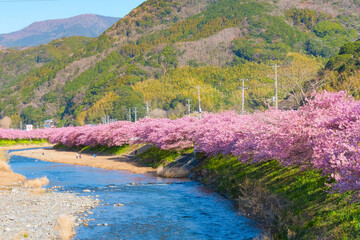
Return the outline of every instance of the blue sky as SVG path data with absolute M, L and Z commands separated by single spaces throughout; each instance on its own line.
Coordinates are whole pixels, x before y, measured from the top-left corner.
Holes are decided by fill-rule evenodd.
M 0 0 L 0 33 L 7 33 L 19 30 L 29 25 L 34 22 L 52 19 L 66 18 L 82 14 L 90 13 L 107 16 L 118 17 L 123 17 L 133 9 L 145 1 L 143 0 Z

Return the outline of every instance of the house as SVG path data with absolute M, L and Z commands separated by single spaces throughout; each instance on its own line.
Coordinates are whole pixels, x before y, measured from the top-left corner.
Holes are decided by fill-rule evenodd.
M 44 128 L 54 128 L 55 126 L 54 122 L 51 118 L 50 120 L 45 120 L 44 123 Z

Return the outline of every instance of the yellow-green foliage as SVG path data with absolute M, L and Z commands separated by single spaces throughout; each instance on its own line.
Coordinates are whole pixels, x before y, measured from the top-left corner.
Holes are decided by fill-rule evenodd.
M 319 83 L 327 90 L 332 91 L 346 90 L 347 91 L 358 99 L 360 96 L 360 83 L 359 79 L 360 75 L 360 40 L 348 43 L 343 46 L 340 50 L 338 55 L 331 58 L 326 65 L 325 69 L 321 73 L 318 79 Z
M 108 154 L 117 155 L 128 155 L 132 152 L 141 147 L 142 145 L 138 144 L 130 145 L 126 144 L 121 146 L 110 146 L 112 147 L 98 145 L 94 147 L 88 146 L 74 146 L 70 148 L 67 146 L 60 144 L 54 145 L 54 149 L 57 149 L 69 151 L 74 151 L 84 153 Z
M 34 144 L 38 144 L 47 143 L 47 140 L 43 139 L 31 139 L 33 140 L 27 139 L 18 139 L 14 140 L 8 139 L 0 139 L 0 146 L 4 146 L 21 145 Z
M 87 110 L 80 113 L 77 119 L 78 121 L 82 126 L 85 122 L 85 120 L 88 120 L 88 122 L 95 119 L 101 119 L 106 113 L 111 111 L 113 107 L 113 102 L 117 100 L 120 97 L 117 95 L 112 91 L 107 93 L 104 97 L 99 100 L 91 107 Z
M 307 9 L 300 9 L 292 8 L 294 9 L 290 9 L 285 12 L 285 16 L 290 19 L 293 20 L 294 25 L 299 25 L 297 26 L 305 25 L 308 29 L 312 29 L 314 26 L 320 19 L 318 19 L 317 12 Z M 321 18 L 325 18 L 327 16 L 323 14 L 319 17 Z
M 280 66 L 278 70 L 279 76 L 279 82 L 281 87 L 281 91 L 285 92 L 287 94 L 292 95 L 296 98 L 297 104 L 300 104 L 301 100 L 306 94 L 307 90 L 305 89 L 306 83 L 307 83 L 316 77 L 318 73 L 324 66 L 321 58 L 316 58 L 312 56 L 303 55 L 299 53 L 287 53 L 287 64 Z
M 359 82 L 360 76 L 360 72 L 358 71 L 355 73 L 350 74 L 348 73 L 339 74 L 339 73 L 327 70 L 325 70 L 322 74 L 321 79 L 325 84 L 323 88 L 328 91 L 333 91 L 346 90 L 351 94 L 357 99 L 359 99 L 360 97 L 360 80 Z
M 89 38 L 80 36 L 76 36 L 74 37 L 64 38 L 55 40 L 51 42 L 47 45 L 42 45 L 47 47 L 47 51 L 54 57 L 58 59 L 71 56 L 78 50 L 82 47 L 83 47 L 93 39 Z
M 159 167 L 161 165 L 165 165 L 169 163 L 174 161 L 176 158 L 180 157 L 182 153 L 184 152 L 188 153 L 192 152 L 192 149 L 188 149 L 183 151 L 183 152 L 175 152 L 167 150 L 163 150 L 155 147 L 152 147 L 145 152 L 137 156 L 137 161 L 144 165 L 155 168 Z
M 180 95 L 188 97 L 192 99 L 197 99 L 197 90 L 196 86 L 200 86 L 202 99 L 202 104 L 204 108 L 210 111 L 215 110 L 214 108 L 215 104 L 224 99 L 220 91 L 212 87 L 210 84 L 201 82 L 197 79 L 190 76 L 173 75 L 169 78 L 165 77 L 161 79 L 152 79 L 139 83 L 134 86 L 134 90 L 142 92 L 144 95 L 144 100 L 151 102 L 153 106 L 162 107 L 160 106 L 169 105 L 175 99 Z
M 10 80 L 14 80 L 23 74 L 29 71 L 34 68 L 39 67 L 44 64 L 49 62 L 63 58 L 70 57 L 76 58 L 74 57 L 81 55 L 81 53 L 76 53 L 80 48 L 84 46 L 89 42 L 90 38 L 82 37 L 71 37 L 59 39 L 41 46 L 28 48 L 24 50 L 20 51 L 11 49 L 1 52 L 0 53 L 0 73 L 4 73 L 0 77 L 2 81 L 6 82 Z
M 245 92 L 246 105 L 249 111 L 256 109 L 261 109 L 266 107 L 264 102 L 273 96 L 274 75 L 274 71 L 272 67 L 267 65 L 248 62 L 242 65 L 230 67 L 219 67 L 209 66 L 196 68 L 186 67 L 175 69 L 159 79 L 152 79 L 138 83 L 133 87 L 135 91 L 141 92 L 144 96 L 144 100 L 151 102 L 153 107 L 169 106 L 175 100 L 180 96 L 185 97 L 181 100 L 188 98 L 193 100 L 193 104 L 197 102 L 197 90 L 196 88 L 199 84 L 201 91 L 201 101 L 203 109 L 207 111 L 230 109 L 239 109 L 241 101 L 241 91 L 239 88 L 242 78 L 248 79 L 244 85 L 249 88 Z M 309 80 L 314 77 L 322 65 L 320 59 L 296 53 L 289 53 L 287 57 L 287 64 L 279 68 L 279 82 L 284 86 L 284 90 L 279 89 L 280 97 L 285 97 L 288 91 L 299 91 L 296 84 L 300 82 L 302 83 Z M 291 84 L 293 80 L 294 84 Z

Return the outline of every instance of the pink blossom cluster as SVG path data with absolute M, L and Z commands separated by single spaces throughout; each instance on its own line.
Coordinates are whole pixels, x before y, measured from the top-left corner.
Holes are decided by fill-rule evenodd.
M 207 115 L 201 121 L 192 138 L 194 142 L 195 148 L 210 155 L 223 154 L 231 154 L 238 157 L 240 161 L 253 163 L 275 159 L 285 166 L 298 166 L 304 168 L 312 167 L 337 180 L 332 186 L 341 192 L 360 189 L 360 101 L 356 101 L 345 92 L 331 93 L 325 91 L 313 95 L 306 105 L 295 111 L 278 111 L 273 109 L 263 112 L 257 112 L 253 114 L 240 116 L 233 112 Z
M 171 150 L 179 150 L 188 148 L 193 147 L 192 137 L 199 123 L 196 118 L 184 117 L 183 118 L 174 120 L 166 119 L 143 119 L 137 122 L 136 123 L 135 131 L 137 139 L 137 142 L 150 143 L 162 149 Z
M 16 129 L 0 129 L 0 139 L 8 139 L 12 140 L 23 139 L 47 139 L 52 133 L 53 132 L 57 130 L 53 129 L 49 129 L 40 129 L 32 131 L 24 131 Z
M 54 143 L 60 143 L 67 146 L 118 146 L 134 143 L 150 143 L 162 149 L 179 150 L 191 147 L 210 156 L 221 154 L 226 155 L 234 155 L 243 163 L 253 163 L 275 159 L 284 166 L 298 166 L 302 168 L 314 168 L 320 170 L 323 174 L 335 179 L 336 183 L 332 186 L 341 192 L 360 189 L 360 101 L 355 100 L 344 92 L 331 93 L 325 91 L 321 93 L 314 93 L 308 103 L 297 110 L 285 111 L 270 109 L 264 112 L 256 112 L 252 114 L 240 115 L 233 111 L 213 114 L 207 114 L 201 119 L 186 117 L 177 120 L 163 119 L 143 119 L 135 123 L 124 121 L 104 125 L 92 126 L 72 127 L 28 132 L 13 130 L 0 130 L 0 138 L 17 139 L 30 138 L 45 138 Z
M 132 122 L 122 121 L 113 123 L 98 125 L 96 126 L 88 125 L 77 127 L 72 127 L 60 128 L 53 132 L 47 139 L 52 143 L 61 144 L 69 147 L 80 146 L 91 146 L 93 147 L 99 145 L 111 147 L 112 146 L 121 146 L 125 144 L 129 144 L 135 137 L 135 126 Z

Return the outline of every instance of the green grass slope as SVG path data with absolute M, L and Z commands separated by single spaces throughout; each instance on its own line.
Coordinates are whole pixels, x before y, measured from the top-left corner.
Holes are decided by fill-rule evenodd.
M 275 160 L 252 165 L 241 164 L 236 158 L 228 156 L 219 156 L 203 160 L 202 164 L 198 167 L 196 175 L 206 184 L 214 188 L 219 192 L 237 201 L 240 209 L 257 220 L 271 232 L 274 239 L 358 239 L 360 235 L 360 213 L 359 202 L 351 202 L 352 193 L 339 194 L 335 193 L 331 194 L 330 189 L 325 185 L 328 177 L 322 177 L 320 173 L 313 170 L 300 171 L 297 167 L 281 167 Z

